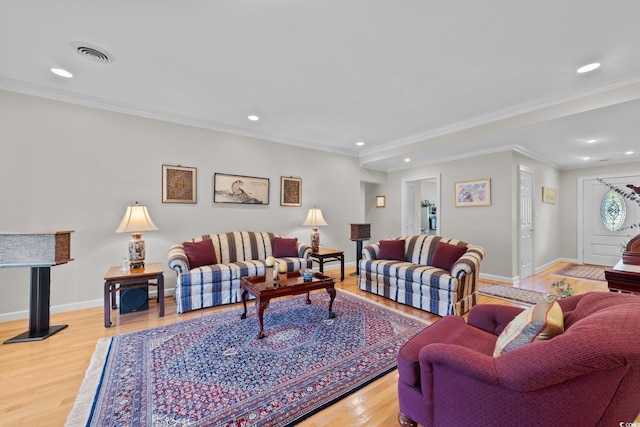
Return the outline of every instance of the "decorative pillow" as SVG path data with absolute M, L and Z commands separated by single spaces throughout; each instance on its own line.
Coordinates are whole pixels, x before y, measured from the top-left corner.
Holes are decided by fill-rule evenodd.
M 379 244 L 380 246 L 380 259 L 391 260 L 405 261 L 404 251 L 405 245 L 405 240 L 380 240 Z
M 184 249 L 189 260 L 190 268 L 195 268 L 208 265 L 217 264 L 216 255 L 214 249 L 213 242 L 209 239 L 196 242 L 183 242 Z
M 467 247 L 465 246 L 454 245 L 443 242 L 438 242 L 432 262 L 432 266 L 450 271 L 453 266 L 460 257 L 467 251 Z
M 275 237 L 274 239 L 273 256 L 277 258 L 284 257 L 297 257 L 298 252 L 297 245 L 297 238 L 285 238 Z
M 541 302 L 528 309 L 523 311 L 510 322 L 499 336 L 492 356 L 496 357 L 503 353 L 507 352 L 523 345 L 536 341 L 548 340 L 564 332 L 563 313 L 561 307 L 555 299 Z

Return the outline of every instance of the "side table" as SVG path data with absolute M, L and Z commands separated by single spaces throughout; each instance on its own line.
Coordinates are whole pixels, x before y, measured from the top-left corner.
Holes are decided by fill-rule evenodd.
M 110 318 L 111 309 L 117 308 L 116 301 L 116 292 L 126 289 L 130 289 L 150 286 L 157 286 L 157 300 L 159 304 L 159 317 L 164 317 L 164 283 L 163 268 L 161 263 L 147 263 L 143 269 L 128 271 L 123 274 L 120 270 L 120 266 L 114 266 L 110 268 L 104 277 L 104 322 L 106 329 L 112 325 Z
M 341 271 L 341 276 L 340 280 L 343 281 L 344 279 L 344 252 L 340 250 L 335 249 L 323 248 L 319 248 L 318 251 L 310 253 L 310 258 L 319 264 L 319 269 L 320 273 L 324 273 L 324 263 L 330 261 L 340 261 Z
M 616 291 L 625 292 L 640 293 L 640 265 L 626 264 L 621 260 L 612 268 L 605 268 L 605 277 L 608 283 L 609 290 L 614 292 Z

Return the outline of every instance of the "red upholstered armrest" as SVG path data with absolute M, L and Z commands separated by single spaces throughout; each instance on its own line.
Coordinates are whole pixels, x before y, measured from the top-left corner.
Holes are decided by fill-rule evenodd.
M 468 324 L 498 336 L 502 332 L 509 322 L 515 318 L 524 309 L 517 307 L 508 306 L 493 304 L 482 304 L 472 307 L 469 313 L 467 322 Z
M 423 347 L 419 354 L 420 370 L 422 389 L 430 393 L 431 387 L 424 387 L 432 383 L 433 369 L 433 365 L 443 365 L 453 370 L 457 374 L 470 377 L 475 378 L 484 382 L 500 385 L 499 376 L 496 371 L 495 366 L 495 360 L 492 356 L 488 356 L 471 349 L 458 345 L 439 343 L 436 343 Z

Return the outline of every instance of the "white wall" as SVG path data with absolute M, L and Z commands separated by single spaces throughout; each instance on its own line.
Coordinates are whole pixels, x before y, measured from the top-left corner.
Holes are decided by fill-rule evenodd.
M 239 230 L 271 231 L 309 242 L 310 229 L 301 225 L 309 208 L 315 205 L 321 208 L 329 225 L 320 229 L 322 246 L 344 250 L 347 263 L 355 263 L 355 252 L 349 239 L 350 223 L 363 221 L 361 181 L 375 181 L 380 175 L 360 168 L 356 158 L 90 108 L 4 91 L 0 91 L 0 181 L 2 185 L 2 202 L 0 206 L 0 230 L 72 230 L 71 251 L 75 261 L 52 268 L 51 300 L 52 312 L 100 304 L 103 290 L 103 277 L 110 266 L 119 265 L 126 254 L 129 235 L 114 233 L 127 206 L 136 201 L 148 205 L 150 214 L 160 231 L 144 233 L 148 262 L 159 261 L 166 265 L 168 248 L 173 244 L 203 234 Z M 270 178 L 270 204 L 265 206 L 227 205 L 212 202 L 212 179 L 215 172 Z M 161 192 L 161 164 L 183 165 L 197 168 L 197 205 L 163 204 Z M 29 269 L 0 269 L 0 320 L 26 316 L 29 300 Z M 302 177 L 302 207 L 280 207 L 279 202 L 280 176 Z M 174 287 L 176 275 L 166 267 L 165 277 L 168 289 Z
M 439 235 L 462 240 L 484 247 L 488 253 L 481 265 L 481 273 L 506 279 L 513 278 L 513 263 L 517 263 L 512 245 L 513 222 L 512 177 L 512 151 L 505 151 L 498 153 L 388 173 L 386 182 L 376 186 L 375 191 L 387 195 L 387 208 L 370 211 L 366 220 L 372 222 L 372 233 L 375 242 L 381 238 L 392 238 L 402 235 L 401 224 L 401 206 L 402 182 L 413 178 L 441 174 L 441 200 L 438 207 L 440 214 Z M 454 182 L 473 180 L 491 178 L 492 206 L 456 208 L 454 196 Z

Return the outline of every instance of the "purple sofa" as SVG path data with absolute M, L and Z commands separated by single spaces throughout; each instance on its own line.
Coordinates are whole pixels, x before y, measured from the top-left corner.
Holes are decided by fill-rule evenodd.
M 633 422 L 640 412 L 640 297 L 628 294 L 593 292 L 558 300 L 563 311 L 565 332 L 547 341 L 538 341 L 516 348 L 497 357 L 492 356 L 498 335 L 523 308 L 489 304 L 476 305 L 468 314 L 468 322 L 457 316 L 444 317 L 415 336 L 400 349 L 398 356 L 400 425 L 445 426 L 614 426 Z

